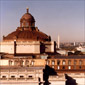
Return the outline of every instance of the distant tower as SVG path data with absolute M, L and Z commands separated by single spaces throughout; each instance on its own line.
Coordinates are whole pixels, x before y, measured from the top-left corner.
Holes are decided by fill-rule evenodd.
M 76 45 L 75 41 L 74 43 L 74 47 Z
M 57 43 L 59 49 L 60 47 L 60 38 L 58 34 L 58 40 Z

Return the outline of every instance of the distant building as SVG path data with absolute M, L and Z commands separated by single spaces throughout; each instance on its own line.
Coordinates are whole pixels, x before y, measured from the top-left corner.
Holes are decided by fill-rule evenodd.
M 20 22 L 20 27 L 17 27 L 16 31 L 15 31 L 11 33 L 6 36 L 3 37 L 3 40 L 0 44 L 0 52 L 11 54 L 18 55 L 25 54 L 29 54 L 27 55 L 32 54 L 36 54 L 38 55 L 44 53 L 54 53 L 55 51 L 55 45 L 54 41 L 51 41 L 51 37 L 40 31 L 39 30 L 36 26 L 35 28 L 35 21 L 34 17 L 30 14 L 28 9 L 27 8 L 27 13 L 26 13 L 21 17 Z
M 58 34 L 58 42 L 57 43 L 59 49 L 60 47 L 60 38 Z
M 80 46 L 76 48 L 77 50 L 83 52 L 85 55 L 85 47 Z
M 62 50 L 57 50 L 57 54 L 58 53 L 61 55 L 68 55 L 68 52 L 65 50 L 60 49 Z

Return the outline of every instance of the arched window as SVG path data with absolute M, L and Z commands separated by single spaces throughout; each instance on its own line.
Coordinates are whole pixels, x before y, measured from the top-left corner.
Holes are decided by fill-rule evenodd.
M 22 59 L 20 62 L 21 67 L 22 66 L 24 65 L 24 61 Z
M 79 60 L 79 65 L 82 65 L 82 60 Z
M 11 59 L 9 62 L 10 67 L 11 66 L 13 65 L 13 61 Z
M 79 66 L 79 69 L 82 69 L 82 66 Z
M 55 61 L 53 59 L 52 61 L 52 65 L 55 65 Z
M 78 64 L 77 63 L 76 59 L 75 61 L 74 59 L 74 65 Z
M 71 66 L 68 66 L 68 69 L 71 69 Z
M 34 61 L 31 61 L 31 65 L 34 66 Z
M 18 65 L 18 61 L 16 60 L 15 59 L 14 65 Z
M 65 66 L 63 66 L 62 69 L 65 69 Z
M 68 65 L 71 65 L 71 60 L 68 60 Z
M 57 60 L 57 65 L 60 65 L 60 60 Z
M 60 67 L 60 66 L 58 66 L 57 68 L 59 71 Z
M 25 62 L 26 67 L 27 66 L 29 66 L 29 61 L 27 59 Z
M 66 61 L 64 59 L 62 63 L 64 66 L 66 63 Z

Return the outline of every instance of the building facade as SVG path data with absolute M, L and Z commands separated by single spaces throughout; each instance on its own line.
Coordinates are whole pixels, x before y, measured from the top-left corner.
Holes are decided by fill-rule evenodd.
M 85 85 L 85 55 L 75 56 L 61 56 L 57 55 L 56 50 L 56 45 L 54 41 L 51 41 L 51 37 L 40 31 L 39 30 L 36 26 L 35 28 L 35 21 L 34 17 L 30 14 L 28 8 L 27 11 L 21 18 L 20 21 L 20 27 L 17 27 L 16 31 L 13 32 L 7 35 L 8 36 L 3 36 L 3 40 L 4 41 L 0 42 L 0 84 L 3 85 L 51 85 Z M 47 65 L 49 69 L 45 73 L 46 67 Z M 56 73 L 54 76 L 53 72 Z M 45 76 L 45 80 L 44 78 Z
M 0 52 L 5 53 L 17 55 L 18 54 L 35 54 L 50 53 L 54 53 L 56 51 L 55 46 L 55 42 L 53 41 L 51 41 L 51 37 L 44 33 L 40 31 L 39 30 L 36 26 L 35 28 L 35 21 L 34 17 L 30 14 L 28 8 L 27 11 L 21 18 L 20 21 L 20 27 L 17 27 L 16 31 L 15 31 L 11 33 L 6 36 L 3 36 L 3 40 L 4 41 L 0 42 Z

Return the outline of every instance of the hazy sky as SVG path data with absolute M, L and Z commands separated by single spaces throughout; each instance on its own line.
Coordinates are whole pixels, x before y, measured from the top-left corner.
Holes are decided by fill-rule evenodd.
M 20 26 L 20 19 L 25 12 L 26 14 L 26 8 L 29 7 L 29 11 L 34 17 L 36 21 L 36 25 L 39 29 L 41 31 L 51 36 L 52 40 L 53 40 L 57 41 L 57 37 L 59 33 L 61 42 L 65 42 L 84 41 L 84 37 L 85 21 L 84 22 L 85 18 L 85 1 L 83 0 L 13 0 L 15 1 L 11 0 L 1 0 L 0 3 L 0 37 L 1 35 L 0 39 L 4 34 L 5 36 L 9 33 L 11 33 L 11 32 L 16 30 L 16 28 Z

